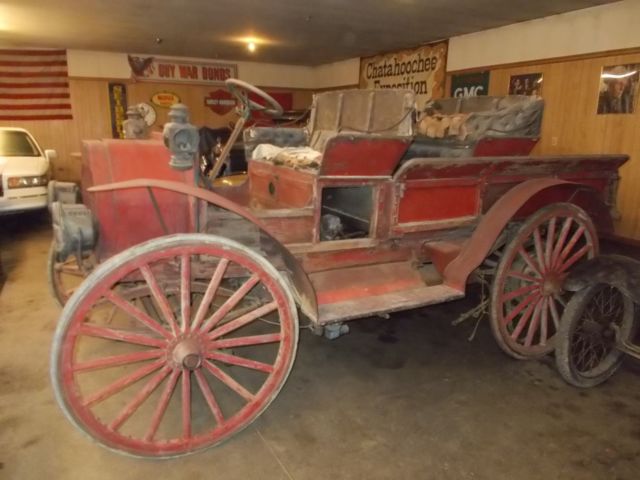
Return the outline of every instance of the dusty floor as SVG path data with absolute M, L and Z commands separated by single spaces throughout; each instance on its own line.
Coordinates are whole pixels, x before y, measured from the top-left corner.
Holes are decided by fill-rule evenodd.
M 50 236 L 45 216 L 30 216 L 26 219 L 0 220 L 0 250 L 8 278 L 0 295 L 0 479 L 9 479 L 201 479 L 571 479 L 637 479 L 640 471 L 640 365 L 629 364 L 608 383 L 591 391 L 579 391 L 564 384 L 550 364 L 512 361 L 498 350 L 484 321 L 474 342 L 466 341 L 474 325 L 451 326 L 450 321 L 472 304 L 470 300 L 394 315 L 391 320 L 371 319 L 352 324 L 352 333 L 331 343 L 303 331 L 297 361 L 287 385 L 271 407 L 247 430 L 218 448 L 178 460 L 148 461 L 118 456 L 89 441 L 65 420 L 54 401 L 48 378 L 48 356 L 53 329 L 60 311 L 46 288 L 45 265 Z

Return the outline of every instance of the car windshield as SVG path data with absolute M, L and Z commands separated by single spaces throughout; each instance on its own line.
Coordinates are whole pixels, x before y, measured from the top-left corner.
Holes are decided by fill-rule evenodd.
M 0 156 L 40 156 L 38 149 L 31 138 L 24 132 L 7 130 L 9 131 L 0 131 Z

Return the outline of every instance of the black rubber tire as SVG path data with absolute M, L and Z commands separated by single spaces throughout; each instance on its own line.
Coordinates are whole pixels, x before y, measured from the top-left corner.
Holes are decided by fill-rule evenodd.
M 605 284 L 597 284 L 585 288 L 574 295 L 569 302 L 563 314 L 561 323 L 557 333 L 555 357 L 557 369 L 564 380 L 571 385 L 581 388 L 589 388 L 594 387 L 608 380 L 619 368 L 623 360 L 624 354 L 611 345 L 607 354 L 600 362 L 588 371 L 581 371 L 577 368 L 573 359 L 574 349 L 574 338 L 576 330 L 583 320 L 587 308 L 597 294 L 607 288 L 615 288 Z M 623 297 L 623 311 L 622 318 L 617 322 L 622 336 L 627 339 L 632 337 L 635 331 L 635 309 L 633 301 L 618 290 L 614 290 Z

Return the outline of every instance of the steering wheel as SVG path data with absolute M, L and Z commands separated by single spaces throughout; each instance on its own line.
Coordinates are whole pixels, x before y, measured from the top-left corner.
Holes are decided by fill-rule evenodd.
M 232 95 L 240 102 L 240 113 L 243 117 L 248 118 L 251 111 L 259 111 L 265 114 L 273 117 L 277 117 L 283 115 L 283 108 L 278 101 L 262 90 L 248 83 L 238 79 L 230 78 L 224 82 Z M 265 101 L 267 106 L 262 105 L 249 99 L 248 93 L 253 93 Z

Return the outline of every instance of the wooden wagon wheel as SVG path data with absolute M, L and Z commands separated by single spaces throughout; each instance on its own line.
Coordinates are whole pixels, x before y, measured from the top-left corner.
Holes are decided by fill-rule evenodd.
M 95 260 L 92 258 L 83 259 L 82 269 L 74 256 L 70 256 L 63 262 L 58 261 L 55 249 L 54 241 L 52 243 L 48 253 L 47 272 L 47 277 L 50 291 L 60 306 L 64 306 L 67 301 L 75 289 L 79 286 L 82 281 L 95 266 Z
M 51 376 L 57 400 L 67 417 L 80 429 L 108 448 L 136 456 L 151 457 L 172 457 L 187 454 L 218 444 L 242 430 L 263 412 L 282 388 L 294 361 L 298 336 L 298 320 L 295 302 L 282 276 L 267 260 L 239 243 L 216 236 L 199 234 L 180 234 L 153 240 L 131 248 L 101 264 L 83 283 L 65 307 L 55 335 L 51 363 Z
M 616 348 L 616 326 L 622 339 L 631 339 L 635 331 L 634 317 L 635 313 L 633 301 L 619 290 L 612 286 L 604 284 L 596 284 L 579 291 L 572 297 L 565 310 L 557 335 L 555 359 L 558 370 L 565 381 L 577 387 L 589 388 L 604 382 L 615 373 L 622 361 L 623 353 Z
M 493 281 L 491 294 L 490 321 L 493 333 L 500 347 L 508 354 L 519 359 L 540 357 L 553 351 L 555 337 L 564 309 L 569 297 L 563 290 L 563 283 L 569 269 L 579 261 L 595 256 L 598 252 L 598 238 L 592 222 L 586 212 L 574 205 L 566 203 L 556 203 L 541 209 L 526 220 L 504 250 Z

